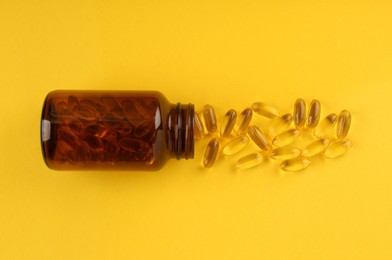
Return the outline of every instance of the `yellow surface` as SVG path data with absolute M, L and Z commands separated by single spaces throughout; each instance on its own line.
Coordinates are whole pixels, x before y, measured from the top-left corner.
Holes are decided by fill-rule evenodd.
M 392 259 L 392 165 L 391 151 L 392 23 L 392 5 L 389 1 L 95 1 L 0 1 L 0 85 L 2 92 L 0 111 L 2 121 L 0 129 L 0 259 Z M 235 173 L 231 171 L 231 159 L 220 159 L 212 170 L 203 170 L 200 165 L 201 151 L 207 140 L 198 143 L 196 161 L 171 161 L 161 172 L 55 172 L 46 168 L 41 157 L 39 131 L 41 105 L 48 91 L 60 89 L 153 89 L 163 91 L 170 101 L 193 102 L 200 108 L 205 102 L 215 105 L 220 116 L 229 108 L 242 109 L 254 101 L 269 102 L 289 112 L 296 97 L 302 97 L 308 101 L 317 97 L 322 103 L 324 112 L 337 112 L 345 108 L 352 112 L 353 124 L 350 134 L 355 146 L 346 156 L 332 161 L 316 160 L 306 172 L 281 175 L 272 161 L 248 172 Z

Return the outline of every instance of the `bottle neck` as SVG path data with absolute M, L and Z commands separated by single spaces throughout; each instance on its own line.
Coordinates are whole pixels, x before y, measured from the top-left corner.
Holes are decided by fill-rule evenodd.
M 167 119 L 168 120 L 167 124 L 168 128 L 167 137 L 167 146 L 170 153 L 178 159 L 192 159 L 194 156 L 194 133 L 193 129 L 194 119 L 194 105 L 192 104 L 183 105 L 179 103 L 171 106 Z

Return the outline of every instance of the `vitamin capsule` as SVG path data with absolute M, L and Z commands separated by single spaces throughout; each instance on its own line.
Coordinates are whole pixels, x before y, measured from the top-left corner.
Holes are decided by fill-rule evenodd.
M 194 113 L 194 135 L 196 138 L 200 138 L 204 137 L 204 127 L 202 121 L 201 122 L 200 118 L 197 113 Z
M 263 162 L 264 158 L 262 154 L 263 153 L 257 152 L 245 156 L 239 159 L 238 160 L 235 164 L 234 166 L 236 170 L 242 170 L 249 169 L 255 167 L 259 165 Z
M 203 116 L 205 123 L 206 128 L 208 132 L 209 133 L 211 134 L 216 132 L 217 130 L 217 122 L 215 112 L 212 106 L 207 104 L 203 108 Z
M 225 115 L 221 126 L 221 130 L 220 133 L 222 137 L 228 137 L 231 133 L 234 127 L 237 117 L 237 113 L 235 110 L 231 109 Z
M 297 158 L 286 160 L 282 162 L 280 166 L 281 170 L 286 171 L 293 172 L 300 171 L 305 169 L 310 166 L 311 161 L 308 159 L 304 157 L 297 157 Z
M 212 167 L 217 157 L 219 148 L 219 143 L 217 139 L 216 138 L 212 138 L 214 139 L 211 139 L 206 148 L 204 155 L 203 164 L 205 168 L 209 168 Z
M 275 160 L 287 160 L 295 158 L 301 155 L 301 150 L 297 148 L 293 147 L 279 147 L 281 148 L 277 148 L 271 151 L 270 155 L 270 159 L 271 158 Z
M 228 156 L 234 155 L 242 150 L 247 146 L 249 142 L 249 138 L 248 137 L 244 135 L 245 136 L 240 136 L 232 140 L 225 144 L 222 150 L 223 155 Z
M 309 158 L 319 154 L 323 152 L 327 148 L 330 143 L 330 140 L 326 138 L 322 138 L 311 143 L 310 144 L 303 148 L 302 155 L 305 157 Z
M 335 113 L 331 113 L 321 121 L 319 125 L 314 129 L 313 135 L 318 138 L 327 137 L 332 129 L 335 125 L 337 121 L 337 116 Z
M 353 145 L 352 141 L 348 139 L 344 139 L 346 140 L 341 140 L 331 145 L 325 150 L 324 157 L 328 159 L 333 159 L 343 155 L 345 153 L 349 150 L 350 150 Z
M 271 136 L 275 136 L 279 134 L 283 131 L 289 128 L 292 122 L 292 115 L 288 113 L 287 113 L 278 118 L 274 119 L 274 121 L 273 121 L 269 131 Z
M 282 147 L 290 144 L 294 142 L 300 135 L 300 130 L 296 129 L 289 129 L 276 136 L 273 140 L 272 143 L 275 147 Z
M 261 131 L 257 126 L 256 126 L 253 125 L 248 127 L 248 134 L 255 144 L 261 149 L 266 151 L 270 149 L 270 144 L 266 136 Z
M 294 122 L 295 126 L 299 129 L 303 127 L 306 121 L 306 104 L 304 100 L 302 99 L 297 99 L 294 106 L 294 112 L 293 114 L 294 118 Z
M 251 109 L 256 113 L 262 116 L 272 119 L 280 116 L 280 113 L 278 109 L 270 105 L 260 102 L 256 102 L 251 105 Z
M 236 127 L 236 135 L 241 135 L 245 133 L 246 133 L 248 127 L 251 121 L 253 114 L 252 110 L 248 108 L 244 109 L 246 110 L 243 110 L 238 119 L 238 123 Z
M 350 128 L 351 122 L 351 115 L 349 111 L 345 110 L 342 110 L 338 117 L 337 124 L 337 138 L 340 140 L 347 136 L 348 133 Z
M 307 120 L 307 127 L 310 128 L 315 128 L 318 124 L 320 119 L 321 111 L 321 106 L 319 101 L 317 100 L 312 100 L 311 104 L 310 105 L 309 112 Z

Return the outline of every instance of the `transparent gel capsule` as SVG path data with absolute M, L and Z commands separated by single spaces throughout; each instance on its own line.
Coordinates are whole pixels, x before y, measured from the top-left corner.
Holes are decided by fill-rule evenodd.
M 321 111 L 321 106 L 319 101 L 317 100 L 312 100 L 312 101 L 309 108 L 309 112 L 307 120 L 307 127 L 310 128 L 315 128 L 318 124 L 320 119 Z
M 294 110 L 293 114 L 294 118 L 294 124 L 298 129 L 302 128 L 305 124 L 306 120 L 306 104 L 304 100 L 302 99 L 297 99 L 294 106 Z
M 217 130 L 217 121 L 216 117 L 215 112 L 212 106 L 207 104 L 203 108 L 203 116 L 205 123 L 206 128 L 208 132 L 209 133 L 211 134 L 216 132 Z
M 240 136 L 232 140 L 225 144 L 222 150 L 222 154 L 226 156 L 230 156 L 236 154 L 242 150 L 247 146 L 249 142 L 249 138 L 248 137 L 244 135 L 245 136 Z
M 194 134 L 195 138 L 203 138 L 204 136 L 204 127 L 202 121 L 201 122 L 200 118 L 196 112 L 194 115 Z
M 325 150 L 324 157 L 328 159 L 333 159 L 341 156 L 351 149 L 353 145 L 352 141 L 348 139 L 344 139 L 346 140 L 341 140 L 331 145 Z
M 305 157 L 309 158 L 317 155 L 325 151 L 325 150 L 328 146 L 330 144 L 330 140 L 326 138 L 322 138 L 311 143 L 305 147 L 303 148 L 302 155 Z
M 238 159 L 234 166 L 236 170 L 242 170 L 249 169 L 255 167 L 259 165 L 263 162 L 264 158 L 262 154 L 263 153 L 257 152 L 245 156 Z
M 290 144 L 294 142 L 300 135 L 300 130 L 296 129 L 289 129 L 276 136 L 273 140 L 272 143 L 275 147 L 282 147 Z
M 288 129 L 290 126 L 292 122 L 292 115 L 289 113 L 283 115 L 282 116 L 277 118 L 273 121 L 269 131 L 271 136 L 275 136 Z
M 217 139 L 216 138 L 212 138 L 214 139 L 211 139 L 207 146 L 205 151 L 203 160 L 203 164 L 205 168 L 209 168 L 212 167 L 216 160 L 218 154 L 219 148 L 219 143 Z
M 252 110 L 248 108 L 244 109 L 239 116 L 237 125 L 236 126 L 236 135 L 241 135 L 247 132 L 247 129 L 251 121 L 253 114 Z
M 280 166 L 281 170 L 291 172 L 295 172 L 300 171 L 305 169 L 310 166 L 311 161 L 308 159 L 304 157 L 297 157 L 297 158 L 286 160 L 282 162 Z
M 237 113 L 234 109 L 230 109 L 225 115 L 222 122 L 221 129 L 220 133 L 222 137 L 228 137 L 231 133 L 235 125 L 235 124 L 237 117 Z
M 260 102 L 256 102 L 251 105 L 251 109 L 256 113 L 262 116 L 272 119 L 280 116 L 280 113 L 278 109 L 270 105 Z
M 275 160 L 287 160 L 295 158 L 301 155 L 301 150 L 297 148 L 293 147 L 281 147 L 279 148 L 273 149 L 270 154 L 270 158 L 274 159 Z
M 313 135 L 318 138 L 327 137 L 329 136 L 333 128 L 336 124 L 337 120 L 337 115 L 334 113 L 332 113 L 330 114 L 324 118 L 314 130 Z
M 339 114 L 337 122 L 337 138 L 340 140 L 346 137 L 349 131 L 351 123 L 351 115 L 349 111 L 345 110 L 344 110 Z
M 260 148 L 265 151 L 268 151 L 270 148 L 270 144 L 265 134 L 262 133 L 260 129 L 256 126 L 253 125 L 248 127 L 248 134 L 255 144 Z

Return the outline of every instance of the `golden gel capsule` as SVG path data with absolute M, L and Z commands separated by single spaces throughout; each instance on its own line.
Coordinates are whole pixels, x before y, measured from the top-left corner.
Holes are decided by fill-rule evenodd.
M 321 111 L 321 106 L 319 101 L 317 100 L 312 100 L 311 104 L 310 105 L 309 112 L 307 120 L 307 127 L 310 128 L 315 128 L 318 124 L 320 119 Z
M 294 106 L 294 114 L 293 112 L 294 120 L 295 127 L 299 129 L 303 127 L 306 121 L 306 104 L 304 100 L 302 99 L 297 99 Z
M 304 157 L 297 157 L 297 158 L 286 160 L 282 162 L 280 166 L 281 170 L 286 171 L 293 172 L 300 171 L 305 169 L 310 166 L 311 161 L 308 159 Z
M 205 151 L 204 155 L 203 164 L 205 168 L 208 168 L 212 167 L 217 157 L 219 149 L 219 143 L 217 139 L 216 138 L 212 138 L 208 144 Z
M 268 151 L 270 148 L 270 144 L 266 136 L 261 131 L 257 126 L 252 125 L 248 127 L 248 134 L 255 144 L 260 148 L 265 151 Z
M 253 114 L 251 109 L 247 108 L 244 110 L 243 110 L 238 119 L 238 123 L 236 127 L 236 135 L 241 135 L 247 132 L 247 129 L 251 121 Z
M 256 113 L 262 116 L 272 119 L 280 116 L 280 113 L 278 109 L 270 105 L 260 102 L 256 102 L 251 105 L 251 109 Z
M 207 104 L 203 108 L 203 116 L 205 123 L 206 128 L 208 132 L 209 133 L 211 134 L 216 132 L 217 130 L 217 122 L 215 112 L 212 106 Z
M 292 115 L 289 113 L 283 115 L 282 116 L 277 118 L 273 121 L 269 131 L 271 136 L 275 136 L 279 134 L 285 130 L 289 128 L 292 122 Z
M 221 129 L 220 133 L 222 137 L 228 137 L 231 133 L 235 125 L 235 124 L 237 117 L 237 113 L 235 110 L 231 109 L 224 115 L 223 122 L 222 121 Z
M 327 148 L 330 143 L 330 140 L 326 138 L 322 138 L 311 143 L 310 144 L 303 148 L 302 155 L 305 157 L 309 158 L 319 154 L 323 152 Z
M 337 138 L 340 140 L 347 136 L 348 133 L 350 128 L 351 122 L 351 115 L 349 111 L 345 110 L 343 110 L 339 115 L 337 121 Z
M 293 147 L 281 147 L 279 148 L 273 149 L 270 154 L 270 158 L 274 159 L 275 160 L 287 160 L 295 158 L 301 155 L 301 150 L 297 148 Z
M 331 145 L 325 150 L 324 157 L 328 159 L 333 159 L 343 155 L 344 154 L 349 150 L 352 148 L 353 144 L 351 140 L 347 139 L 345 139 L 337 142 Z
M 203 138 L 204 136 L 204 127 L 202 122 L 200 118 L 196 112 L 194 115 L 194 136 L 197 138 Z
M 239 159 L 238 160 L 235 164 L 234 166 L 236 170 L 242 170 L 249 169 L 255 167 L 259 165 L 263 162 L 264 158 L 262 154 L 263 153 L 257 152 L 245 156 Z
M 324 118 L 314 130 L 313 135 L 318 138 L 327 137 L 335 125 L 337 121 L 337 115 L 334 113 L 332 113 L 330 114 Z
M 275 147 L 282 147 L 290 144 L 294 142 L 300 135 L 300 130 L 296 129 L 289 129 L 276 136 L 273 140 L 272 143 Z
M 248 137 L 244 135 L 245 136 L 240 136 L 232 140 L 225 144 L 222 150 L 223 155 L 228 156 L 234 155 L 242 150 L 247 146 L 249 142 L 249 138 Z

